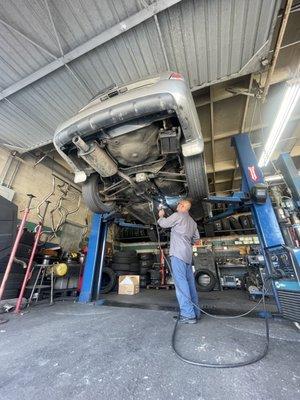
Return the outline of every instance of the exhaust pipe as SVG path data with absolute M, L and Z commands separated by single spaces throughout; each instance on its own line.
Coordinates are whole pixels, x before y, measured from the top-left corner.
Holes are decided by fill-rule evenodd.
M 103 177 L 109 177 L 114 175 L 118 173 L 118 169 L 115 163 L 100 146 L 96 141 L 95 141 L 90 144 L 88 144 L 78 136 L 75 136 L 72 141 L 78 150 L 78 156 L 82 158 L 86 163 L 96 171 Z

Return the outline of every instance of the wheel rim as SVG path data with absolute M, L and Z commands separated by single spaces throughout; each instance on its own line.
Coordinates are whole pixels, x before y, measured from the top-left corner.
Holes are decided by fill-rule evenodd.
M 205 287 L 205 286 L 209 286 L 211 282 L 211 278 L 208 274 L 204 273 L 202 274 L 200 274 L 197 280 L 199 285 Z

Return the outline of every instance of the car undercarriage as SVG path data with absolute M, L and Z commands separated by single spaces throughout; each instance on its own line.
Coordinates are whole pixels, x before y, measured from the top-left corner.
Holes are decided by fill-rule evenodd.
M 172 82 L 170 78 L 160 77 L 154 84 L 139 84 L 133 90 L 123 89 L 121 93 L 116 93 L 110 98 L 95 100 L 80 112 L 79 116 L 63 125 L 56 133 L 54 143 L 60 153 L 72 167 L 75 173 L 75 182 L 81 182 L 83 198 L 91 212 L 99 213 L 117 211 L 124 215 L 128 214 L 135 219 L 147 224 L 153 223 L 153 216 L 149 208 L 149 203 L 167 202 L 167 198 L 190 197 L 193 201 L 192 214 L 197 220 L 207 214 L 207 209 L 201 200 L 208 195 L 208 189 L 203 152 L 203 143 L 197 114 L 189 91 L 182 79 Z

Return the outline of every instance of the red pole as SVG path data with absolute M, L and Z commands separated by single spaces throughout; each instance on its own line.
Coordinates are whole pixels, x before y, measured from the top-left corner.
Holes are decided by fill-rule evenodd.
M 164 258 L 164 254 L 163 249 L 160 249 L 160 266 L 161 280 L 161 284 L 162 286 L 165 285 L 165 269 Z
M 36 252 L 39 240 L 41 236 L 42 232 L 43 224 L 47 209 L 50 202 L 51 201 L 46 201 L 46 204 L 42 219 L 41 220 L 38 225 L 38 228 L 36 232 L 35 239 L 31 253 L 28 263 L 25 276 L 22 285 L 20 292 L 15 309 L 15 313 L 19 313 L 20 311 L 22 300 L 26 287 L 27 283 L 31 276 L 33 262 Z
M 30 205 L 32 200 L 35 196 L 31 194 L 26 195 L 29 197 L 27 205 L 24 211 L 24 214 L 22 218 L 20 226 L 18 230 L 16 238 L 11 252 L 10 256 L 2 281 L 0 288 L 0 299 L 1 301 L 4 292 L 9 275 L 12 267 L 17 250 L 21 239 L 28 216 L 30 209 Z

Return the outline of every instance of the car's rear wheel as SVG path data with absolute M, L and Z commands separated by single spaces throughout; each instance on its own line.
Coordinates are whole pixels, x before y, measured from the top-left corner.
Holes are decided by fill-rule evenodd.
M 91 175 L 82 186 L 82 196 L 85 203 L 90 210 L 95 213 L 100 213 L 111 212 L 115 207 L 115 202 L 104 202 L 104 198 L 100 195 L 100 191 L 103 186 L 99 175 L 97 173 Z
M 195 218 L 198 218 L 207 214 L 208 212 L 208 208 L 207 204 L 201 202 L 202 199 L 208 196 L 209 192 L 204 159 L 204 154 L 192 156 L 184 158 L 185 171 L 188 188 L 189 196 L 193 201 L 192 213 L 193 213 Z

